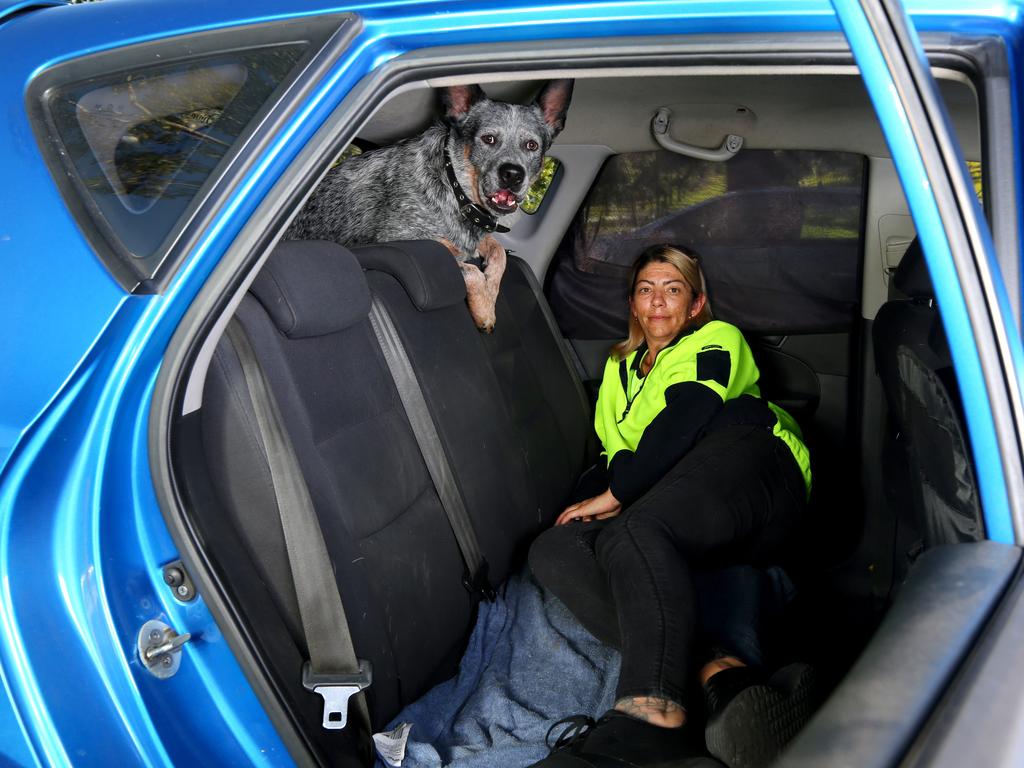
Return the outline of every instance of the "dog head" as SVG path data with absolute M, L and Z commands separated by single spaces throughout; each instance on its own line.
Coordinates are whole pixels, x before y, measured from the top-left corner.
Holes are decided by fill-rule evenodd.
M 464 160 L 473 170 L 474 191 L 480 202 L 498 216 L 514 213 L 540 172 L 545 152 L 563 127 L 573 88 L 574 80 L 561 79 L 548 82 L 531 105 L 519 105 L 489 100 L 478 85 L 455 86 L 444 89 L 441 96 L 446 121 L 454 132 Z

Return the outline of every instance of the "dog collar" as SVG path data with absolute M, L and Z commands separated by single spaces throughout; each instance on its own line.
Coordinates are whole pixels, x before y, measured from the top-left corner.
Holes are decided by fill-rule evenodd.
M 495 216 L 481 205 L 473 202 L 465 193 L 458 181 L 446 145 L 445 150 L 445 168 L 447 177 L 458 204 L 462 216 L 476 226 L 488 232 L 505 233 L 511 231 L 508 227 L 499 225 Z

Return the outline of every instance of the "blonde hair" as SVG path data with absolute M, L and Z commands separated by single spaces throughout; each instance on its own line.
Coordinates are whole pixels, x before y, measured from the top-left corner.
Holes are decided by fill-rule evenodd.
M 633 264 L 631 273 L 629 295 L 632 299 L 640 272 L 650 263 L 663 263 L 671 265 L 681 274 L 683 280 L 693 293 L 695 298 L 701 294 L 705 295 L 705 303 L 700 312 L 684 324 L 684 328 L 702 326 L 713 319 L 710 302 L 707 298 L 707 290 L 704 275 L 699 265 L 699 258 L 697 254 L 675 245 L 662 244 L 649 247 L 640 254 Z M 640 346 L 646 340 L 638 320 L 631 314 L 629 321 L 629 336 L 611 348 L 610 355 L 617 360 L 623 359 Z

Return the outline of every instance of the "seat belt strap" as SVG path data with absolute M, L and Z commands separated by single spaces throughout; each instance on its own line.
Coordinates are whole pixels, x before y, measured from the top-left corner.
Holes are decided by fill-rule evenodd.
M 462 497 L 411 363 L 391 318 L 375 295 L 371 300 L 370 320 L 431 478 L 454 534 L 466 568 L 462 583 L 471 592 L 491 601 L 495 599 L 495 592 L 488 579 L 488 564 L 482 555 Z
M 361 692 L 372 683 L 372 670 L 369 661 L 357 659 L 332 565 L 314 507 L 299 464 L 276 403 L 247 333 L 237 319 L 232 319 L 227 328 L 227 335 L 238 357 L 265 450 L 283 533 L 309 658 L 302 668 L 303 686 L 324 698 L 323 728 L 342 729 L 347 725 L 350 698 L 354 704 L 357 718 L 368 734 L 372 733 L 365 697 Z

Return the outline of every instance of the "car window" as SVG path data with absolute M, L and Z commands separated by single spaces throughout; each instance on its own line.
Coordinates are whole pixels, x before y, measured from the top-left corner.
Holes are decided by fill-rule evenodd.
M 674 243 L 692 248 L 701 256 L 716 317 L 757 332 L 831 332 L 849 329 L 857 318 L 865 160 L 861 155 L 835 152 L 745 150 L 726 163 L 697 160 L 662 150 L 615 155 L 606 162 L 558 249 L 547 287 L 547 295 L 564 334 L 575 339 L 623 338 L 627 333 L 626 298 L 629 267 L 637 255 L 650 244 Z
M 967 161 L 966 163 L 973 187 L 980 202 L 984 200 L 983 185 L 983 173 L 981 161 Z
M 529 189 L 521 207 L 523 212 L 531 215 L 537 212 L 555 177 L 561 165 L 557 159 L 550 157 L 545 157 L 541 172 L 537 179 Z
M 110 265 L 126 287 L 153 276 L 168 239 L 212 174 L 309 47 L 304 41 L 244 50 L 234 50 L 167 64 L 150 64 L 50 86 L 43 92 L 41 116 L 46 121 L 46 148 L 57 161 L 51 163 L 74 209 L 89 218 L 82 226 L 95 228 L 113 252 L 100 255 L 122 263 Z

